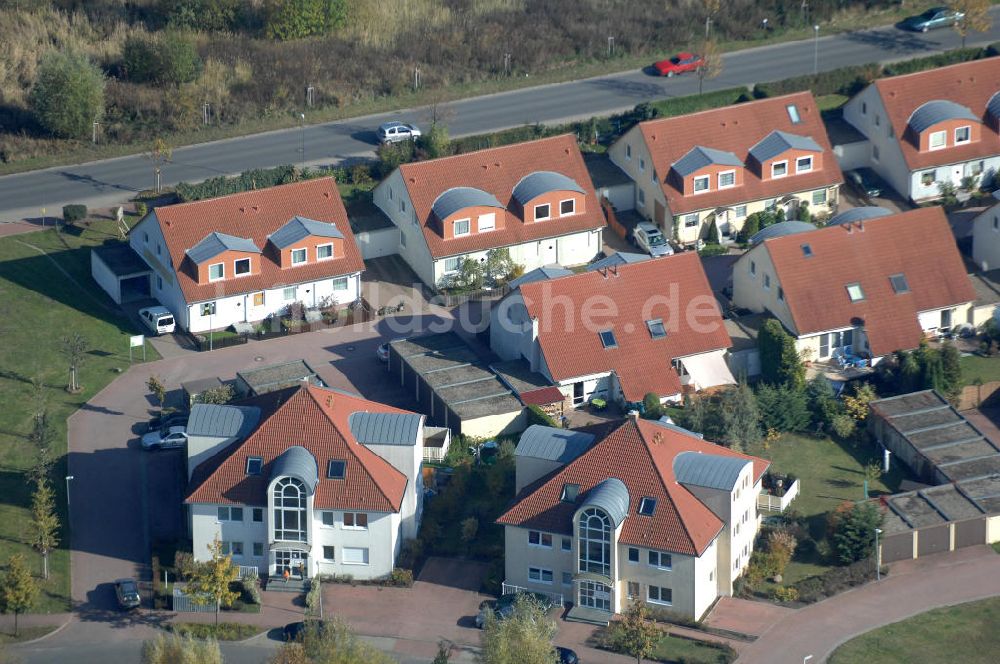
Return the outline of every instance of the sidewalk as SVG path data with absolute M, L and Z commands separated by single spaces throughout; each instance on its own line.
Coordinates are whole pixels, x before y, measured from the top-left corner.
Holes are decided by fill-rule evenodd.
M 876 628 L 899 621 L 935 608 L 964 603 L 1000 594 L 1000 557 L 989 546 L 983 545 L 898 563 L 891 566 L 889 576 L 877 583 L 871 583 L 802 609 L 790 615 L 766 631 L 758 640 L 744 648 L 739 659 L 739 664 L 798 664 L 809 655 L 816 664 L 826 661 L 836 647 L 856 636 Z

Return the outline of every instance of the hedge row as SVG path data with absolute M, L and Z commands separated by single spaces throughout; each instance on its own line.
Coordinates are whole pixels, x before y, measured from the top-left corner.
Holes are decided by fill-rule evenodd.
M 302 170 L 292 165 L 283 165 L 268 169 L 253 169 L 245 171 L 238 176 L 232 177 L 221 176 L 209 179 L 197 184 L 182 182 L 177 185 L 175 191 L 181 202 L 195 201 L 258 189 L 262 189 L 298 181 L 312 179 L 331 174 L 326 170 L 307 169 Z

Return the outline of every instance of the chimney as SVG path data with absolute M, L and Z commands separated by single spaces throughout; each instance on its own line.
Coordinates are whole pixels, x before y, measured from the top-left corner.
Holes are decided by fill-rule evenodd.
M 629 411 L 628 411 L 627 415 L 630 420 L 637 422 L 639 418 L 639 411 L 634 409 Z

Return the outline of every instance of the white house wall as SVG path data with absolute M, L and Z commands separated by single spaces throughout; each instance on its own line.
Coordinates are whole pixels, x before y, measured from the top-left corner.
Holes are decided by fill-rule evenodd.
M 414 212 L 413 207 L 399 169 L 397 168 L 373 190 L 373 202 L 384 212 L 400 231 L 401 235 L 398 253 L 405 260 L 424 283 L 432 287 L 437 285 L 434 262 L 423 234 L 423 229 Z M 390 189 L 393 195 L 390 199 Z
M 1000 169 L 1000 155 L 991 157 L 917 170 L 909 174 L 910 197 L 915 201 L 934 199 L 940 196 L 939 184 L 943 182 L 949 182 L 958 188 L 963 178 L 973 174 L 972 167 L 974 163 L 983 162 L 983 172 L 989 178 Z M 923 183 L 923 174 L 934 172 L 933 180 L 928 184 Z
M 417 443 L 414 445 L 382 445 L 370 444 L 365 446 L 387 461 L 407 477 L 407 484 L 400 510 L 402 531 L 401 535 L 403 539 L 412 539 L 416 537 L 423 508 L 423 480 L 421 471 L 423 460 L 423 423 L 418 430 Z
M 533 323 L 529 317 L 520 289 L 507 296 L 491 309 L 490 336 L 491 349 L 505 362 L 525 358 L 531 365 L 536 343 Z
M 637 125 L 609 147 L 608 152 L 609 159 L 622 170 L 633 182 L 633 206 L 636 211 L 646 219 L 653 219 L 654 213 L 655 201 L 659 201 L 666 209 L 667 203 L 660 183 L 656 180 L 667 175 L 657 173 L 655 179 L 651 175 L 654 171 L 651 158 L 642 135 L 640 127 Z M 672 228 L 668 225 L 661 229 L 668 238 L 673 237 Z M 628 157 L 629 147 L 632 155 Z M 644 168 L 640 171 L 640 163 Z
M 227 521 L 219 522 L 218 517 L 218 505 L 198 503 L 190 505 L 192 528 L 193 553 L 195 561 L 204 561 L 210 559 L 209 546 L 217 535 L 220 540 L 229 542 L 234 541 L 243 543 L 243 555 L 232 557 L 235 564 L 257 567 L 261 574 L 268 573 L 268 552 L 267 509 L 264 509 L 265 519 L 261 522 L 252 522 L 252 507 L 244 506 L 244 519 L 239 522 Z M 254 542 L 263 543 L 263 555 L 257 558 L 252 555 Z
M 718 565 L 718 544 L 719 538 L 716 538 L 702 554 L 694 559 L 693 574 L 694 597 L 693 602 L 693 612 L 695 619 L 701 619 L 719 596 L 731 596 L 731 587 L 727 590 L 720 588 Z
M 120 283 L 118 276 L 107 267 L 97 252 L 91 250 L 91 273 L 92 277 L 97 283 L 109 296 L 117 304 L 121 304 Z
M 154 209 L 142 219 L 130 232 L 128 237 L 130 246 L 149 266 L 153 272 L 150 276 L 150 294 L 174 314 L 176 323 L 189 330 L 189 323 L 187 304 L 175 275 L 174 267 Z
M 736 307 L 748 309 L 756 313 L 768 312 L 775 316 L 788 329 L 794 332 L 796 328 L 786 301 L 778 300 L 778 293 L 780 282 L 765 243 L 759 243 L 738 259 L 733 266 L 733 302 Z M 765 275 L 770 277 L 770 288 L 764 288 Z M 751 273 L 751 263 L 755 269 L 755 273 Z
M 891 124 L 875 85 L 870 85 L 845 104 L 843 114 L 843 118 L 868 138 L 869 149 L 867 163 L 863 164 L 872 168 L 895 190 L 904 198 L 910 198 L 910 173 L 901 149 L 895 137 L 889 137 Z
M 1000 267 L 1000 204 L 996 204 L 976 217 L 973 222 L 973 260 L 981 270 L 986 271 Z
M 399 228 L 393 227 L 368 231 L 362 231 L 355 234 L 355 239 L 363 260 L 387 256 L 399 253 Z
M 334 291 L 334 277 L 265 290 L 264 302 L 263 306 L 254 306 L 254 293 L 239 294 L 214 300 L 216 307 L 214 315 L 202 315 L 202 305 L 210 301 L 200 301 L 186 306 L 185 318 L 189 321 L 187 328 L 192 332 L 203 332 L 213 329 L 222 329 L 238 322 L 258 322 L 269 317 L 283 314 L 288 306 L 296 301 L 300 301 L 307 307 L 319 306 L 327 296 L 335 296 L 337 304 L 346 304 L 354 301 L 360 297 L 360 272 L 347 276 L 347 289 Z M 296 290 L 295 297 L 287 300 L 284 296 L 285 288 L 294 286 Z

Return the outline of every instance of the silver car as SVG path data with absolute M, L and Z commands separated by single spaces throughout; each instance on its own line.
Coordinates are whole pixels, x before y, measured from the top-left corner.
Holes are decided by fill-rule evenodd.
M 380 143 L 394 143 L 416 139 L 422 135 L 421 131 L 414 125 L 394 121 L 382 124 L 378 129 L 377 134 Z
M 158 431 L 154 431 L 144 434 L 141 439 L 141 444 L 142 448 L 147 450 L 177 448 L 183 448 L 187 442 L 186 426 L 172 426 Z
M 636 245 L 654 257 L 673 255 L 673 250 L 660 230 L 653 224 L 649 222 L 639 222 L 633 231 L 633 239 Z

